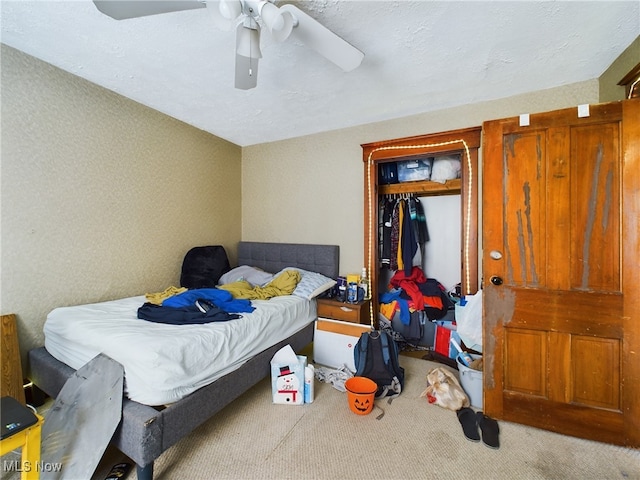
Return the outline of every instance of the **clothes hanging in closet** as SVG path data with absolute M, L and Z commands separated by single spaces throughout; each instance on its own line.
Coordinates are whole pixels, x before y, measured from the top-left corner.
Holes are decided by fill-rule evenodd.
M 379 206 L 379 254 L 381 266 L 394 270 L 402 270 L 409 276 L 413 265 L 413 259 L 419 248 L 421 260 L 424 253 L 424 243 L 429 240 L 426 218 L 420 199 L 413 195 L 396 198 L 389 196 L 382 197 Z

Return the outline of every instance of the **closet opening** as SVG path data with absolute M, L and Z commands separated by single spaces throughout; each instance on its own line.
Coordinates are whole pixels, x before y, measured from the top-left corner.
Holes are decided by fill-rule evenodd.
M 380 196 L 378 208 L 381 228 L 396 230 L 394 224 L 399 219 L 391 213 L 404 203 L 408 204 L 408 212 L 416 212 L 413 220 L 414 228 L 421 238 L 417 238 L 417 249 L 411 260 L 412 266 L 418 266 L 430 278 L 436 279 L 445 287 L 446 291 L 461 294 L 461 269 L 457 267 L 462 264 L 462 252 L 461 198 L 460 194 L 429 196 L 422 196 L 418 194 L 387 194 Z M 378 284 L 378 291 L 383 292 L 398 268 L 397 261 L 392 261 L 391 256 L 392 249 L 388 238 L 381 242 L 379 227 L 378 252 L 380 266 Z
M 392 205 L 397 208 L 398 203 L 415 202 L 424 213 L 429 240 L 419 244 L 415 254 L 411 259 L 411 265 L 420 266 L 426 277 L 436 279 L 447 290 L 463 295 L 476 293 L 478 289 L 478 230 L 477 226 L 478 198 L 478 155 L 481 128 L 468 129 L 392 140 L 362 145 L 365 176 L 364 249 L 365 255 L 364 264 L 369 272 L 372 291 L 370 322 L 374 328 L 378 328 L 379 303 L 378 296 L 386 291 L 390 281 L 398 271 L 398 264 L 387 258 L 388 253 L 383 248 L 384 225 L 389 223 L 388 211 Z M 454 176 L 449 167 L 457 159 L 459 172 Z M 437 164 L 436 160 L 447 160 Z

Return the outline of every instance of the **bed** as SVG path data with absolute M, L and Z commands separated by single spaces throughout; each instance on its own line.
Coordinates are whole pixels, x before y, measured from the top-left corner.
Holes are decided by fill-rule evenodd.
M 167 379 L 155 379 L 156 383 L 167 383 L 170 388 L 154 388 L 139 381 L 135 387 L 130 383 L 137 372 L 126 373 L 127 396 L 123 400 L 122 419 L 112 439 L 112 444 L 135 462 L 139 479 L 153 479 L 153 463 L 162 453 L 249 389 L 270 374 L 270 360 L 279 349 L 288 344 L 297 352 L 313 341 L 313 321 L 316 317 L 315 302 L 283 297 L 273 299 L 272 306 L 284 302 L 283 313 L 292 320 L 286 322 L 289 327 L 274 329 L 281 332 L 279 338 L 276 331 L 265 334 L 268 343 L 256 349 L 250 341 L 239 347 L 242 353 L 231 358 L 223 369 L 215 372 L 205 372 L 202 377 L 194 380 L 185 391 L 183 385 L 175 389 Z M 238 265 L 249 265 L 274 273 L 288 267 L 294 267 L 310 272 L 316 272 L 331 278 L 337 278 L 339 266 L 339 246 L 253 242 L 239 242 L 238 247 Z M 90 347 L 65 356 L 56 348 L 62 340 L 53 335 L 44 343 L 63 360 L 57 359 L 44 346 L 29 352 L 30 372 L 33 383 L 54 399 L 66 381 L 85 360 L 96 352 Z M 240 328 L 245 318 L 226 322 L 228 328 Z M 137 305 L 144 297 L 125 299 Z M 255 320 L 257 313 L 253 312 L 245 316 Z M 194 326 L 194 334 L 199 334 L 201 326 Z M 168 403 L 167 407 L 150 406 L 159 403 Z M 257 319 L 258 324 L 264 326 L 264 321 Z

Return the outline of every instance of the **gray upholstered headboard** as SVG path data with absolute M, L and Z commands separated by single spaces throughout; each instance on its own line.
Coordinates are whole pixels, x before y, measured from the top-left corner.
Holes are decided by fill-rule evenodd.
M 339 245 L 325 245 L 257 242 L 243 242 L 238 243 L 238 265 L 248 265 L 257 267 L 275 274 L 285 267 L 295 267 L 310 271 L 317 272 L 334 279 L 339 275 Z

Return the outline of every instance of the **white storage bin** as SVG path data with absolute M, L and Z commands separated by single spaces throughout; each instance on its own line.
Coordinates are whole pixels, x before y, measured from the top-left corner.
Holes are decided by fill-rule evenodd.
M 483 372 L 469 368 L 462 364 L 458 356 L 456 359 L 458 367 L 460 383 L 470 400 L 472 406 L 481 410 L 483 409 Z M 480 358 L 480 355 L 471 354 L 471 356 L 474 360 Z

